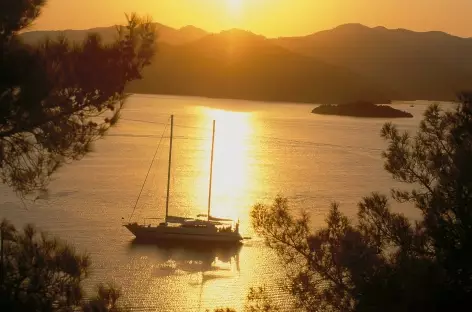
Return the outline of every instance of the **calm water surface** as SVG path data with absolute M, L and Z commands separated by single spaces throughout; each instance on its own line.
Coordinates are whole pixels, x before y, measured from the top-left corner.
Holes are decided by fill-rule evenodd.
M 380 154 L 385 144 L 379 137 L 380 128 L 386 120 L 363 119 L 309 114 L 314 105 L 281 104 L 179 97 L 141 95 L 130 98 L 119 123 L 105 139 L 98 141 L 94 152 L 81 161 L 65 167 L 55 176 L 49 197 L 37 202 L 24 205 L 6 187 L 0 187 L 1 201 L 0 216 L 9 218 L 18 226 L 30 222 L 75 244 L 79 250 L 91 253 L 93 264 L 91 279 L 86 285 L 89 290 L 100 280 L 110 280 L 121 286 L 132 309 L 136 311 L 198 311 L 229 306 L 242 310 L 250 286 L 267 286 L 274 300 L 285 303 L 277 283 L 283 276 L 274 255 L 253 233 L 250 227 L 249 212 L 252 205 L 258 202 L 270 203 L 277 194 L 287 195 L 294 210 L 305 208 L 311 213 L 314 228 L 322 225 L 331 202 L 338 201 L 346 215 L 355 216 L 357 202 L 371 191 L 388 192 L 394 182 L 384 170 Z M 169 131 L 164 132 L 170 113 L 175 115 L 175 134 L 171 187 L 170 213 L 187 216 L 206 213 L 207 202 L 212 120 L 216 119 L 216 141 L 212 214 L 219 217 L 240 218 L 243 235 L 254 237 L 245 243 L 240 250 L 184 250 L 135 245 L 131 234 L 122 226 L 122 217 L 128 220 L 131 216 L 136 199 L 159 141 L 164 136 L 155 161 L 132 220 L 141 221 L 145 218 L 164 216 Z M 427 102 L 417 102 L 415 106 L 398 104 L 399 108 L 412 112 L 416 118 L 394 120 L 403 129 L 415 131 Z M 396 209 L 412 217 L 416 216 L 409 207 L 396 205 Z

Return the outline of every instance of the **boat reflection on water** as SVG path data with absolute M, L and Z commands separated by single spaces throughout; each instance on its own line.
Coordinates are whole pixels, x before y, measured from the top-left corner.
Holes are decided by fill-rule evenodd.
M 134 252 L 147 253 L 151 252 L 158 257 L 154 257 L 158 263 L 162 267 L 172 268 L 176 272 L 192 274 L 193 273 L 202 273 L 202 278 L 209 277 L 207 273 L 214 272 L 228 271 L 231 272 L 240 272 L 239 259 L 239 254 L 242 247 L 242 244 L 233 245 L 210 243 L 186 242 L 152 242 L 135 239 L 130 244 L 130 249 Z
M 141 259 L 146 259 L 147 264 L 152 266 L 151 274 L 156 278 L 176 278 L 171 283 L 182 286 L 187 285 L 187 296 L 194 296 L 196 304 L 198 301 L 198 311 L 202 310 L 202 306 L 213 300 L 215 295 L 220 292 L 214 292 L 215 288 L 220 289 L 227 284 L 232 284 L 240 275 L 239 254 L 244 245 L 199 243 L 163 241 L 156 243 L 134 239 L 129 244 L 129 252 L 137 256 Z

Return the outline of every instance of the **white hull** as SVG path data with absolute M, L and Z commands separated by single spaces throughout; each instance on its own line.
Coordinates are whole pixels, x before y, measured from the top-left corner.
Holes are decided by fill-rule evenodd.
M 163 225 L 155 226 L 144 226 L 135 223 L 124 225 L 128 230 L 135 235 L 136 239 L 146 241 L 153 241 L 157 242 L 162 241 L 189 241 L 202 242 L 225 243 L 238 243 L 243 239 L 238 232 L 230 231 L 232 232 L 217 231 L 213 228 L 176 227 Z

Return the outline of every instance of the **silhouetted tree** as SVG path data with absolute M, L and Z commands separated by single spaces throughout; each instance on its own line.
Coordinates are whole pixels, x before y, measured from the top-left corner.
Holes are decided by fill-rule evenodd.
M 128 82 L 141 78 L 140 72 L 150 61 L 154 53 L 155 34 L 153 26 L 148 20 L 144 20 L 135 15 L 128 16 L 128 26 L 118 28 L 117 39 L 113 44 L 104 45 L 98 35 L 91 34 L 80 44 L 72 44 L 64 37 L 54 41 L 46 40 L 38 46 L 29 46 L 21 42 L 18 33 L 28 27 L 39 15 L 46 0 L 6 0 L 0 2 L 0 174 L 3 183 L 9 185 L 21 196 L 45 189 L 51 175 L 64 163 L 82 158 L 90 149 L 91 142 L 102 136 L 118 119 L 120 110 L 126 97 L 124 89 Z
M 1 265 L 2 277 L 0 284 L 0 311 L 101 311 L 121 311 L 117 306 L 117 301 L 121 295 L 114 287 L 99 285 L 97 297 L 89 301 L 85 300 L 82 283 L 87 276 L 90 265 L 89 256 L 79 254 L 70 246 L 55 238 L 50 237 L 45 233 L 37 231 L 32 225 L 28 225 L 21 231 L 17 231 L 9 222 L 4 220 L 1 224 L 2 228 L 2 261 Z
M 296 300 L 299 308 L 309 311 L 459 311 L 470 309 L 472 296 L 472 96 L 464 93 L 456 110 L 445 112 L 437 105 L 430 106 L 426 111 L 418 133 L 413 138 L 407 133 L 402 133 L 390 123 L 383 126 L 381 136 L 390 143 L 383 155 L 385 159 L 385 169 L 392 174 L 394 179 L 410 185 L 411 190 L 392 190 L 392 196 L 396 201 L 413 203 L 423 217 L 419 221 L 413 222 L 400 213 L 392 212 L 386 196 L 375 193 L 359 202 L 358 221 L 354 223 L 340 212 L 337 204 L 333 205 L 327 218 L 327 226 L 315 232 L 310 231 L 308 214 L 304 213 L 299 217 L 294 217 L 290 212 L 288 200 L 279 196 L 271 206 L 257 204 L 252 211 L 253 226 L 265 239 L 267 244 L 276 250 L 286 264 L 288 275 L 288 289 Z
M 82 312 L 121 312 L 128 311 L 128 309 L 119 306 L 118 301 L 122 296 L 121 291 L 113 285 L 109 285 L 99 284 L 97 288 L 97 293 L 96 297 L 82 305 Z
M 128 25 L 117 28 L 117 39 L 113 44 L 104 45 L 98 35 L 92 33 L 80 44 L 72 44 L 64 36 L 56 41 L 46 39 L 37 46 L 30 46 L 23 43 L 17 34 L 26 29 L 40 14 L 47 0 L 0 0 L 0 176 L 3 183 L 13 188 L 19 196 L 25 196 L 36 191 L 44 191 L 52 174 L 64 163 L 79 159 L 89 151 L 92 142 L 103 135 L 119 119 L 119 112 L 126 98 L 124 90 L 127 83 L 141 78 L 140 71 L 149 64 L 154 54 L 155 30 L 150 20 L 142 19 L 134 14 L 127 16 Z M 46 234 L 37 232 L 30 224 L 20 233 L 5 219 L 0 225 L 0 311 L 120 311 L 115 305 L 121 294 L 114 287 L 99 285 L 97 297 L 89 301 L 84 300 L 81 283 L 87 275 L 90 264 L 88 256 L 77 254 L 73 248 L 55 238 L 50 238 Z

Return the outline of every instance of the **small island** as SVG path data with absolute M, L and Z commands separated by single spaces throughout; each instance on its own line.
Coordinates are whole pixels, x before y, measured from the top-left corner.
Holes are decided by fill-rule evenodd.
M 370 102 L 361 101 L 351 103 L 336 105 L 321 105 L 313 109 L 312 113 L 316 114 L 329 115 L 348 116 L 355 117 L 378 118 L 411 118 L 414 116 L 407 112 L 399 110 L 387 105 L 377 105 Z

